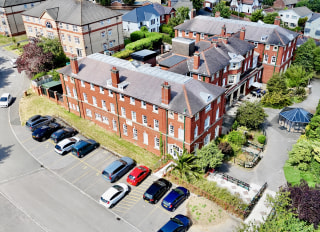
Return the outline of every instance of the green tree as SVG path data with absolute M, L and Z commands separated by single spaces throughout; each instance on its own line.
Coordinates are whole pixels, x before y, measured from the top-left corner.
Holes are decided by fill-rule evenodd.
M 240 124 L 238 125 L 244 126 L 250 129 L 257 129 L 260 125 L 260 124 L 264 122 L 265 118 L 267 115 L 264 111 L 263 107 L 262 106 L 259 102 L 251 102 L 247 101 L 238 108 L 236 115 L 236 121 Z
M 313 51 L 314 63 L 314 69 L 318 74 L 320 71 L 320 47 L 317 46 Z
M 123 0 L 124 3 L 128 5 L 133 5 L 135 1 L 136 0 Z
M 305 129 L 307 138 L 309 139 L 316 140 L 320 140 L 320 115 L 316 115 L 312 117 L 309 123 L 306 127 Z
M 287 70 L 283 75 L 284 78 L 286 78 L 286 80 L 288 87 L 292 88 L 295 87 L 306 87 L 308 83 L 309 79 L 311 79 L 313 75 L 313 73 L 307 73 L 302 65 L 292 65 L 291 67 L 287 69 Z
M 295 64 L 303 66 L 307 72 L 310 72 L 314 70 L 314 54 L 313 52 L 316 47 L 315 41 L 311 38 L 309 38 L 307 42 L 306 42 L 296 49 L 295 54 L 295 59 L 293 62 L 293 64 Z
M 205 0 L 192 0 L 193 8 L 197 10 L 197 11 L 203 7 L 203 1 Z
M 174 161 L 176 165 L 172 165 L 167 168 L 170 169 L 171 167 L 173 172 L 177 172 L 179 174 L 180 178 L 186 178 L 187 181 L 190 181 L 191 178 L 199 178 L 202 173 L 202 172 L 197 163 L 197 156 L 194 155 L 186 152 L 185 152 L 180 156 L 178 156 L 178 159 Z
M 307 22 L 308 18 L 309 17 L 305 17 L 303 18 L 299 18 L 298 23 L 298 24 L 300 27 L 304 27 L 306 22 Z
M 278 15 L 278 13 L 276 12 L 274 13 L 268 13 L 265 17 L 264 15 L 263 21 L 264 23 L 269 24 L 274 24 L 275 19 Z
M 261 100 L 261 102 L 264 106 L 268 107 L 279 108 L 283 108 L 283 107 L 291 105 L 292 103 L 289 93 L 284 93 L 284 92 L 280 90 L 281 91 L 267 92 L 263 97 Z
M 227 136 L 227 141 L 231 143 L 239 146 L 243 145 L 247 142 L 246 137 L 243 132 L 237 131 L 231 131 Z
M 267 88 L 268 92 L 278 92 L 287 93 L 287 86 L 285 78 L 282 77 L 279 73 L 275 73 L 270 79 L 267 83 Z
M 56 38 L 52 39 L 43 37 L 39 43 L 37 45 L 43 49 L 44 53 L 51 53 L 53 56 L 53 66 L 52 68 L 64 67 L 69 60 L 66 56 L 61 45 L 60 41 Z
M 222 1 L 218 3 L 213 9 L 212 15 L 214 16 L 216 12 L 220 12 L 220 16 L 224 18 L 229 18 L 231 14 L 230 7 L 226 5 L 226 2 L 224 1 Z
M 197 158 L 198 156 L 197 162 L 200 168 L 201 168 L 204 170 L 206 170 L 208 168 L 214 168 L 222 164 L 222 163 L 224 156 L 224 155 L 212 140 L 210 143 L 205 146 L 204 146 L 198 151 L 197 152 Z
M 170 19 L 168 23 L 169 26 L 174 27 L 178 25 L 183 23 L 186 19 L 189 19 L 189 8 L 187 7 L 179 7 L 176 12 L 176 16 L 171 18 Z
M 262 13 L 262 10 L 258 10 L 254 11 L 251 15 L 250 19 L 252 22 L 256 22 L 260 20 L 263 20 L 264 16 Z
M 289 153 L 289 157 L 288 162 L 293 166 L 297 166 L 299 170 L 303 170 L 304 171 L 308 170 L 308 165 L 312 160 L 313 156 L 311 143 L 306 139 L 299 139 L 296 144 L 294 144 L 292 149 Z

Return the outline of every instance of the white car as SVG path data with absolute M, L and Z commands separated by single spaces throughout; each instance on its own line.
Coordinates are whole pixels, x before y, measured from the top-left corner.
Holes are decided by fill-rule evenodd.
M 79 139 L 81 138 L 74 137 L 70 137 L 72 138 L 67 138 L 61 141 L 57 144 L 56 144 L 55 148 L 55 152 L 56 152 L 61 155 L 63 155 L 71 151 L 72 147 L 72 145 L 81 140 Z
M 8 93 L 5 93 L 1 95 L 0 100 L 0 107 L 8 107 L 12 101 L 13 100 L 12 96 Z
M 114 207 L 113 206 L 121 199 L 129 192 L 129 186 L 123 183 L 118 183 L 120 184 L 116 184 L 111 187 L 101 196 L 100 200 L 100 204 L 108 208 Z

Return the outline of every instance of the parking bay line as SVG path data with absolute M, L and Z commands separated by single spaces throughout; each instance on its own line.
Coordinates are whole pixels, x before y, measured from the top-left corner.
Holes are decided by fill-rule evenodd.
M 84 164 L 97 172 L 101 172 L 99 170 L 89 164 L 84 161 L 89 158 L 89 156 L 84 158 L 84 159 L 81 160 L 80 158 L 76 157 L 73 155 L 71 156 L 73 157 L 79 161 L 78 163 L 71 167 L 61 174 L 61 176 L 62 176 L 74 168 L 81 164 Z
M 148 217 L 144 217 L 140 222 L 138 225 L 139 228 L 141 226 L 143 222 L 146 222 L 144 221 L 148 219 Z M 154 207 L 151 211 L 151 212 L 148 213 L 148 215 L 151 215 L 157 208 L 158 207 Z
M 43 154 L 36 158 L 39 159 L 40 159 L 46 156 L 52 152 L 52 150 L 51 150 L 47 151 L 47 152 Z
M 32 139 L 32 137 L 30 137 L 26 139 L 22 141 L 20 142 L 23 143 L 24 143 Z
M 77 178 L 71 183 L 74 184 L 80 180 L 81 178 L 85 176 L 91 172 L 91 170 L 90 170 L 86 172 Z
M 40 142 L 39 141 L 37 145 L 32 147 L 33 148 L 29 148 L 29 151 L 31 151 L 37 148 L 38 148 L 44 144 Z
M 101 171 L 100 173 L 96 173 L 96 177 L 97 177 L 95 181 L 94 181 L 87 187 L 82 191 L 86 191 L 93 186 L 100 180 L 98 179 L 103 177 L 99 177 L 98 178 L 98 174 L 100 176 L 101 175 Z

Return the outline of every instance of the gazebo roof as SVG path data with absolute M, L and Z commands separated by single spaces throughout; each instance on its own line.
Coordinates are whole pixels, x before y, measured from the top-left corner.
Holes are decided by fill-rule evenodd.
M 288 120 L 292 122 L 301 123 L 309 123 L 311 118 L 313 117 L 313 114 L 312 114 L 301 108 L 292 108 L 286 107 L 280 112 L 280 116 L 284 117 L 287 121 Z

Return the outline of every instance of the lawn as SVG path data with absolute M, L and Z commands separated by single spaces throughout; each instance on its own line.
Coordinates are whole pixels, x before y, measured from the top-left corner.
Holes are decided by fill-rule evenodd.
M 310 172 L 301 171 L 296 167 L 290 166 L 290 165 L 286 163 L 283 169 L 284 171 L 285 177 L 288 183 L 293 184 L 291 185 L 296 185 L 300 183 L 300 179 L 304 179 L 308 184 L 311 187 L 315 187 L 315 185 L 317 182 L 314 178 L 313 174 Z
M 78 130 L 82 134 L 89 138 L 94 139 L 109 150 L 124 156 L 128 156 L 136 160 L 138 164 L 143 164 L 148 166 L 152 169 L 155 169 L 159 163 L 159 157 L 152 153 L 125 140 L 120 138 L 112 132 L 109 132 L 97 125 L 92 122 L 79 117 L 74 114 L 67 111 L 64 107 L 60 106 L 49 100 L 45 97 L 39 97 L 29 89 L 27 97 L 23 97 L 20 102 L 20 119 L 23 126 L 29 117 L 37 114 L 44 115 L 51 115 L 62 118 L 70 125 Z
M 27 38 L 27 36 L 26 35 L 22 35 L 13 37 L 13 38 L 9 37 L 1 35 L 0 36 L 0 46 L 12 43 L 13 41 L 13 39 L 14 37 L 16 42 L 23 41 L 21 40 L 26 40 Z

